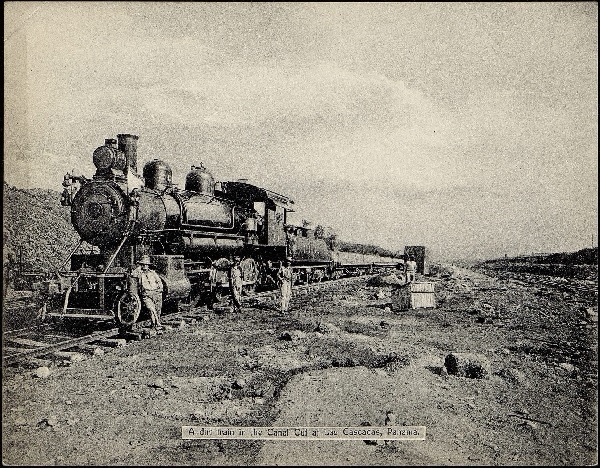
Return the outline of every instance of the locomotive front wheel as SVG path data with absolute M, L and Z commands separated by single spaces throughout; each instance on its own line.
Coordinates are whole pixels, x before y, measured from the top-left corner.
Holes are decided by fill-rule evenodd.
M 117 308 L 117 321 L 120 325 L 129 326 L 133 325 L 137 320 L 141 312 L 141 301 L 138 295 L 129 292 L 125 292 L 118 301 Z

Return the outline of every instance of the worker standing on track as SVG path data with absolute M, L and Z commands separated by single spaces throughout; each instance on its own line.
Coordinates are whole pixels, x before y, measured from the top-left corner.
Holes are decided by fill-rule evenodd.
M 278 284 L 279 284 L 281 295 L 281 312 L 284 313 L 288 311 L 289 305 L 291 299 L 292 291 L 292 287 L 293 273 L 291 265 L 291 258 L 288 257 L 284 260 L 277 273 Z
M 231 268 L 229 277 L 231 294 L 233 307 L 235 308 L 235 312 L 241 312 L 241 300 L 243 284 L 243 277 L 242 270 L 240 264 L 240 257 L 235 257 L 234 262 Z
M 163 283 L 159 275 L 150 267 L 152 263 L 148 255 L 144 255 L 138 262 L 140 266 L 133 271 L 131 277 L 138 278 L 139 284 L 139 289 L 143 305 L 146 307 L 150 314 L 152 325 L 156 330 L 162 330 L 162 326 L 160 320 L 162 305 Z
M 405 263 L 405 270 L 407 284 L 412 282 L 415 281 L 415 277 L 416 273 L 417 265 L 415 261 L 413 256 L 409 256 L 407 261 Z

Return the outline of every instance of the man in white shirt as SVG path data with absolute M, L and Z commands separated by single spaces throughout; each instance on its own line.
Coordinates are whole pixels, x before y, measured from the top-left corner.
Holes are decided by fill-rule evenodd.
M 243 273 L 240 264 L 240 257 L 236 256 L 230 270 L 230 275 L 229 275 L 232 303 L 236 312 L 241 312 L 241 300 L 243 285 Z
M 138 287 L 143 305 L 148 309 L 153 327 L 158 330 L 162 328 L 160 321 L 160 317 L 162 306 L 163 283 L 159 275 L 152 269 L 150 269 L 151 261 L 149 255 L 145 255 L 137 262 L 140 266 L 132 272 L 132 277 L 138 278 Z
M 281 294 L 281 312 L 285 314 L 288 310 L 291 298 L 292 292 L 293 274 L 293 270 L 291 266 L 291 258 L 287 257 L 282 263 L 278 271 L 277 276 Z
M 408 283 L 415 281 L 415 277 L 416 273 L 417 265 L 415 261 L 413 256 L 409 256 L 407 261 L 405 263 L 405 270 L 407 284 Z

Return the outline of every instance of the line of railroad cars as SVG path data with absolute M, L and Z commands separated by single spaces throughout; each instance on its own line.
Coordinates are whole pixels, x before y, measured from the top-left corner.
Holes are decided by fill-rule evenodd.
M 202 165 L 190 167 L 183 191 L 173 184 L 171 167 L 164 161 L 156 159 L 145 163 L 141 177 L 137 169 L 137 135 L 119 134 L 117 140 L 109 139 L 92 153 L 96 171 L 91 179 L 67 173 L 64 178 L 61 204 L 71 207 L 71 220 L 82 241 L 64 264 L 71 267 L 58 273 L 57 279 L 47 283 L 48 315 L 99 318 L 113 317 L 122 325 L 131 325 L 138 320 L 142 311 L 135 285 L 130 276 L 138 260 L 144 255 L 149 255 L 164 284 L 164 301 L 166 309 L 177 307 L 180 301 L 188 301 L 194 304 L 211 303 L 228 285 L 227 272 L 233 256 L 240 256 L 246 293 L 273 286 L 276 271 L 284 257 L 291 257 L 296 278 L 303 283 L 333 278 L 352 271 L 362 272 L 374 269 L 374 264 L 343 264 L 339 259 L 335 234 L 325 229 L 291 225 L 287 219 L 295 203 L 288 197 L 245 182 L 216 182 L 210 172 Z M 81 253 L 79 248 L 83 244 L 93 245 L 94 253 Z M 394 262 L 380 267 L 395 267 Z

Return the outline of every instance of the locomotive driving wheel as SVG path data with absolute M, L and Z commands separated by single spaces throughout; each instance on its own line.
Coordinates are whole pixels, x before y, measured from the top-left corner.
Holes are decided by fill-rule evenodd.
M 141 310 L 141 301 L 138 295 L 128 291 L 124 293 L 118 301 L 117 306 L 117 321 L 120 325 L 127 326 L 133 325 L 139 317 Z

